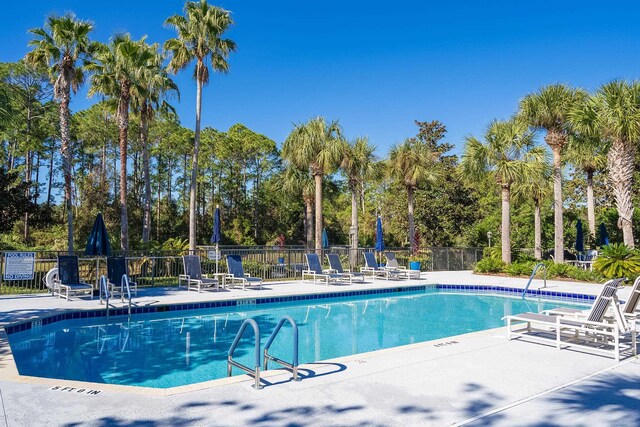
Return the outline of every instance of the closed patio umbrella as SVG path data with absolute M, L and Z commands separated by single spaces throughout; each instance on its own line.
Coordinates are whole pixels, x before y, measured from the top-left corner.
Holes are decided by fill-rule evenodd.
M 101 213 L 98 213 L 89 236 L 84 254 L 86 255 L 101 256 L 109 256 L 111 253 L 111 248 L 109 238 L 103 218 Z
M 377 219 L 376 230 L 376 236 L 375 251 L 379 252 L 381 254 L 385 249 L 384 241 L 383 238 L 382 221 L 380 216 L 379 215 Z
M 221 229 L 220 212 L 219 207 L 217 205 L 214 213 L 214 217 L 213 232 L 210 241 L 215 244 L 216 250 L 216 273 L 218 273 L 219 265 L 219 243 L 221 239 Z
M 599 238 L 600 246 L 605 246 L 609 245 L 609 236 L 606 227 L 604 223 L 601 223 L 599 227 Z
M 329 249 L 330 245 L 329 246 L 329 241 L 327 232 L 325 228 L 323 228 L 322 233 L 322 249 Z

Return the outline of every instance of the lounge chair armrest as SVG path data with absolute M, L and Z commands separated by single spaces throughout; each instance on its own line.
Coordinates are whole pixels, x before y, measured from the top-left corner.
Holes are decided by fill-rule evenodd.
M 178 276 L 179 280 L 190 280 L 190 276 L 185 274 L 181 274 Z
M 351 273 L 351 269 L 344 269 L 343 267 L 343 272 L 347 273 Z
M 315 271 L 307 270 L 302 270 L 302 274 L 314 275 L 316 274 Z
M 372 267 L 361 267 L 360 270 L 361 272 L 365 272 L 366 270 L 366 272 L 375 271 L 376 269 Z
M 244 273 L 244 277 L 246 278 L 250 278 L 251 277 L 249 273 Z
M 325 273 L 329 274 L 336 273 L 336 270 L 334 269 L 328 268 L 330 269 L 323 269 L 322 272 Z

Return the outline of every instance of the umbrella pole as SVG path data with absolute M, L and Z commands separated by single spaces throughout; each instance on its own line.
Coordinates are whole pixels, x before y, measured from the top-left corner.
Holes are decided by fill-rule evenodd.
M 218 274 L 219 270 L 219 247 L 217 242 L 216 245 L 216 251 L 215 255 L 216 259 L 216 274 Z

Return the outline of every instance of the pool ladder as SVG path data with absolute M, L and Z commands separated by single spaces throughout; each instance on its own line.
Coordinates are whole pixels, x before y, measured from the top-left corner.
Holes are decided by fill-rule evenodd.
M 258 390 L 264 388 L 260 383 L 260 330 L 256 321 L 252 319 L 246 319 L 241 325 L 232 344 L 228 352 L 228 367 L 227 371 L 229 378 L 232 374 L 232 369 L 234 366 L 244 371 L 255 378 L 252 387 Z M 299 381 L 298 370 L 298 328 L 296 322 L 289 316 L 284 316 L 280 320 L 269 337 L 264 348 L 264 370 L 268 370 L 268 361 L 270 360 L 280 364 L 292 370 L 293 376 L 293 381 Z M 268 353 L 269 349 L 285 322 L 290 322 L 293 332 L 293 347 L 292 362 L 289 363 Z M 233 354 L 237 347 L 248 326 L 252 327 L 255 338 L 255 342 L 254 346 L 255 352 L 253 367 L 244 365 L 233 359 Z
M 544 284 L 541 288 L 546 288 L 547 273 L 547 268 L 546 264 L 542 263 L 539 263 L 535 265 L 535 266 L 529 279 L 529 280 L 522 293 L 522 298 L 524 298 L 529 287 L 536 274 L 541 267 L 544 271 L 544 277 L 543 275 Z
M 105 309 L 106 311 L 106 317 L 109 317 L 109 302 L 111 295 L 108 288 L 108 280 L 103 274 L 100 278 L 100 303 L 102 304 L 104 298 L 106 305 Z M 124 302 L 125 294 L 125 290 L 128 302 L 128 314 L 131 315 L 131 310 L 132 302 L 130 286 L 128 276 L 124 274 L 121 280 L 121 301 Z

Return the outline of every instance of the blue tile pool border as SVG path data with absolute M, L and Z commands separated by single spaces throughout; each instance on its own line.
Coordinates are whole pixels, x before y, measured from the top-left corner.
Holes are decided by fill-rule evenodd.
M 160 305 L 140 307 L 131 307 L 132 315 L 140 314 L 161 313 L 176 311 L 232 307 L 242 307 L 250 301 L 251 306 L 265 304 L 360 296 L 422 291 L 427 292 L 441 290 L 461 292 L 509 295 L 521 295 L 523 290 L 518 288 L 488 285 L 429 284 L 425 285 L 346 291 L 274 297 L 242 298 L 235 300 L 210 301 L 206 302 Z M 103 317 L 107 316 L 103 307 L 102 309 L 82 310 L 69 311 L 49 316 L 32 319 L 4 326 L 6 333 L 11 334 L 31 329 L 35 325 L 46 325 L 61 321 L 75 319 Z M 542 289 L 536 290 L 530 289 L 526 291 L 527 296 L 568 302 L 589 303 L 595 300 L 595 296 L 576 293 L 550 291 Z M 110 316 L 121 316 L 129 314 L 127 308 L 118 308 L 109 310 Z

